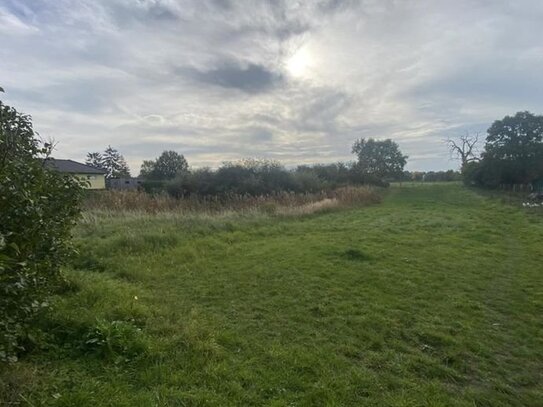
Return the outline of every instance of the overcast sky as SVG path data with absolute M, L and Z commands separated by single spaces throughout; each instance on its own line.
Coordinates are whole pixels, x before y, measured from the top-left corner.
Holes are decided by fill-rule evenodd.
M 142 160 L 156 157 L 163 149 L 173 149 L 185 155 L 192 166 L 216 166 L 225 161 L 248 157 L 275 158 L 287 165 L 351 160 L 350 145 L 358 137 L 393 138 L 409 156 L 408 169 L 430 170 L 456 168 L 459 164 L 450 160 L 442 139 L 467 132 L 485 131 L 492 121 L 521 110 L 543 112 L 543 0 L 325 0 L 319 1 L 153 0 L 0 0 L 0 84 L 7 92 L 1 96 L 5 102 L 33 116 L 35 128 L 45 138 L 53 137 L 59 144 L 56 157 L 83 160 L 88 151 L 102 150 L 109 144 L 121 150 L 136 175 Z

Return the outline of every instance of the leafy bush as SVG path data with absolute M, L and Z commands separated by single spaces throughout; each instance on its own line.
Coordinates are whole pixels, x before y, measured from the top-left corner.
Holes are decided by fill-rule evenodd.
M 132 322 L 124 321 L 112 321 L 98 320 L 96 326 L 92 330 L 88 332 L 80 347 L 85 353 L 93 353 L 105 358 L 113 360 L 115 363 L 126 362 L 145 353 L 147 347 L 140 328 L 136 327 Z
M 33 130 L 31 118 L 0 102 L 0 361 L 16 361 L 18 353 L 23 350 L 21 343 L 28 331 L 31 318 L 41 309 L 47 306 L 46 299 L 60 280 L 59 268 L 69 249 L 69 236 L 71 228 L 78 215 L 82 188 L 79 180 L 45 169 L 43 160 L 51 152 L 51 146 L 40 142 Z
M 318 180 L 321 184 L 324 183 L 326 187 L 333 188 L 344 185 L 351 184 L 358 184 L 363 183 L 358 174 L 354 169 L 354 164 L 338 162 L 339 163 L 323 164 L 318 164 L 310 166 L 306 165 L 302 165 L 297 167 L 295 174 L 297 178 L 301 180 L 302 184 L 309 183 L 311 178 Z M 312 184 L 312 188 L 318 187 L 314 184 Z
M 152 194 L 157 193 L 161 193 L 164 189 L 165 182 L 160 180 L 145 180 L 142 184 L 141 186 L 143 190 L 147 193 L 151 193 Z
M 288 170 L 276 161 L 247 159 L 236 163 L 226 162 L 215 171 L 207 168 L 186 172 L 166 184 L 166 190 L 171 197 L 180 198 L 197 195 L 202 197 L 215 196 L 260 196 L 271 195 L 285 192 L 304 193 L 314 193 L 332 190 L 339 187 L 350 185 L 370 184 L 382 186 L 388 185 L 376 176 L 360 173 L 359 169 L 352 164 L 338 163 L 309 166 L 300 166 L 293 170 Z

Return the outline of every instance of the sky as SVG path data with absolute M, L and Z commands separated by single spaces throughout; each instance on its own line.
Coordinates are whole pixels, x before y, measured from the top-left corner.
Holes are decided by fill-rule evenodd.
M 34 127 L 43 138 L 57 141 L 56 157 L 83 160 L 87 152 L 104 150 L 110 144 L 126 157 L 134 175 L 138 173 L 142 160 L 156 158 L 164 149 L 183 153 L 192 167 L 217 167 L 222 162 L 251 157 L 279 160 L 287 166 L 352 160 L 351 146 L 357 138 L 394 139 L 408 158 L 407 170 L 439 170 L 459 167 L 458 162 L 451 160 L 443 139 L 468 133 L 484 133 L 493 121 L 522 110 L 543 113 L 543 1 L 539 0 L 268 0 L 0 0 L 0 85 L 7 91 L 1 97 L 4 102 L 33 117 Z

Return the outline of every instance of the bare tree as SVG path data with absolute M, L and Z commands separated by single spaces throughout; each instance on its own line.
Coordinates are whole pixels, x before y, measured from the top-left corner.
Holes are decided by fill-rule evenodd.
M 475 135 L 471 135 L 468 131 L 466 134 L 461 136 L 456 139 L 448 137 L 445 141 L 449 147 L 450 155 L 461 160 L 462 166 L 463 167 L 470 162 L 477 161 L 479 160 L 477 153 L 477 144 L 479 140 L 479 133 L 475 133 Z

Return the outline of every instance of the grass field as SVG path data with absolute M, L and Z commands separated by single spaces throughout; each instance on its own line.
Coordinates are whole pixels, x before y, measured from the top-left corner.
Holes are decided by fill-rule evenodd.
M 391 187 L 381 205 L 307 216 L 279 218 L 271 216 L 225 217 L 128 216 L 108 219 L 88 217 L 76 231 L 80 254 L 66 272 L 71 284 L 54 301 L 54 312 L 41 322 L 50 333 L 42 340 L 49 345 L 34 350 L 1 378 L 0 402 L 36 406 L 543 406 L 543 218 L 456 185 L 428 185 L 417 187 Z

